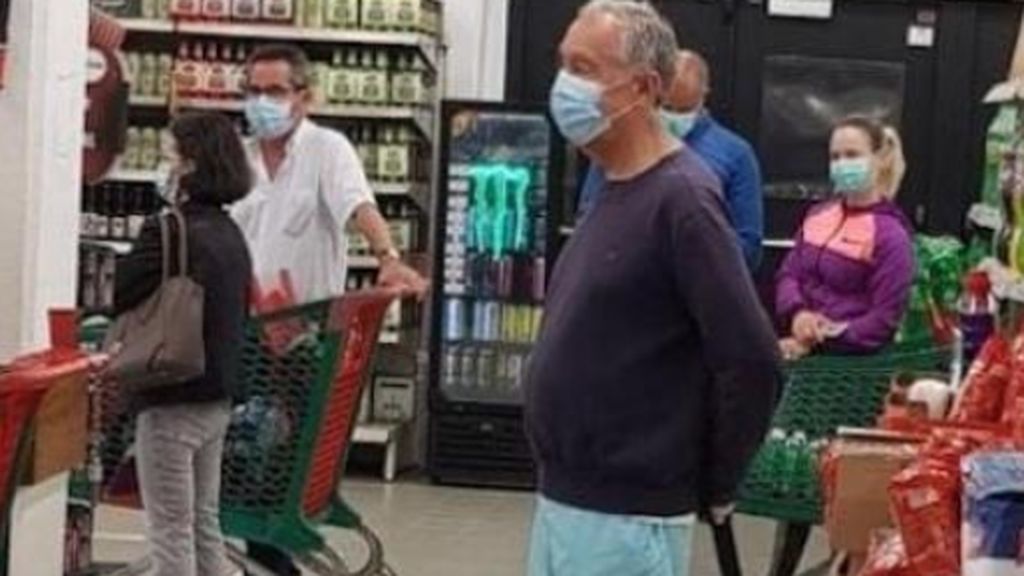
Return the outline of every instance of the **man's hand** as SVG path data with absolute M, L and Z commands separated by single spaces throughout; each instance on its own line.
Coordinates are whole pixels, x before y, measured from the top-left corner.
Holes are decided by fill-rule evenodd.
M 792 336 L 807 346 L 812 346 L 820 343 L 824 341 L 824 336 L 821 329 L 824 323 L 825 318 L 818 314 L 808 311 L 800 311 L 794 318 L 792 325 Z
M 710 511 L 710 517 L 709 519 L 714 526 L 721 526 L 725 524 L 733 514 L 736 508 L 735 504 L 730 504 L 726 505 L 712 507 Z
M 381 260 L 381 266 L 378 278 L 378 285 L 384 288 L 394 289 L 398 291 L 404 296 L 414 296 L 419 300 L 423 299 L 429 287 L 429 283 L 414 269 L 397 259 L 391 258 L 386 258 Z
M 795 338 L 787 338 L 780 341 L 780 347 L 783 358 L 787 361 L 796 361 L 810 354 L 811 349 Z

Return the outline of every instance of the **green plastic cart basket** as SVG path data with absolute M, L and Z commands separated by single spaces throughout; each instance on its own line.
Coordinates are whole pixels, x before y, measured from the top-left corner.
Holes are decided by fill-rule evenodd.
M 273 546 L 316 574 L 326 576 L 394 574 L 384 561 L 380 540 L 340 498 L 339 483 L 384 316 L 395 295 L 386 291 L 367 291 L 258 317 L 249 322 L 243 356 L 242 391 L 236 401 L 225 446 L 221 498 L 221 520 L 225 536 Z M 118 484 L 129 457 L 135 423 L 110 389 L 105 391 L 101 457 L 104 469 L 106 500 L 122 501 Z M 321 530 L 327 526 L 351 530 L 364 540 L 369 557 L 361 568 L 354 569 L 328 545 Z M 272 574 L 234 546 L 228 546 L 232 560 L 254 574 Z M 146 560 L 116 573 L 135 574 L 145 570 Z

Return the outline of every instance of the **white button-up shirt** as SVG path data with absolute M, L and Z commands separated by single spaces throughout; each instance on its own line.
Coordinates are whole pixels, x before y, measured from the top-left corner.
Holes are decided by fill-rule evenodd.
M 300 302 L 307 302 L 343 294 L 346 282 L 348 246 L 346 225 L 358 207 L 375 201 L 357 153 L 346 137 L 339 132 L 319 126 L 308 120 L 303 120 L 288 142 L 285 157 L 274 179 L 270 179 L 258 141 L 246 141 L 247 152 L 255 177 L 255 187 L 247 197 L 233 206 L 232 215 L 243 231 L 253 257 L 256 280 L 263 287 L 278 286 L 282 270 L 288 272 Z

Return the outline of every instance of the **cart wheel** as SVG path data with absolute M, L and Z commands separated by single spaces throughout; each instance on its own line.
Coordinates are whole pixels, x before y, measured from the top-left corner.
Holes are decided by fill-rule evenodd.
M 353 529 L 356 533 L 365 543 L 368 550 L 368 558 L 364 565 L 358 570 L 351 570 L 344 558 L 331 548 L 326 546 L 321 549 L 311 553 L 298 556 L 296 560 L 319 576 L 386 576 L 395 574 L 383 563 L 383 547 L 378 537 L 368 528 L 363 526 Z
M 251 558 L 237 546 L 229 542 L 225 543 L 227 553 L 230 561 L 250 575 L 255 576 L 276 576 L 275 573 Z

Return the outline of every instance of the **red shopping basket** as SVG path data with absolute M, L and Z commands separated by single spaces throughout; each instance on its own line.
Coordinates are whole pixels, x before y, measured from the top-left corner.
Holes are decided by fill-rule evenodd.
M 53 384 L 70 377 L 84 374 L 90 370 L 89 360 L 85 355 L 73 349 L 55 349 L 49 351 L 25 356 L 0 369 L 0 561 L 6 564 L 6 538 L 13 495 L 18 482 L 20 456 L 23 451 L 34 414 L 44 396 Z M 4 567 L 0 567 L 0 573 L 5 572 Z

